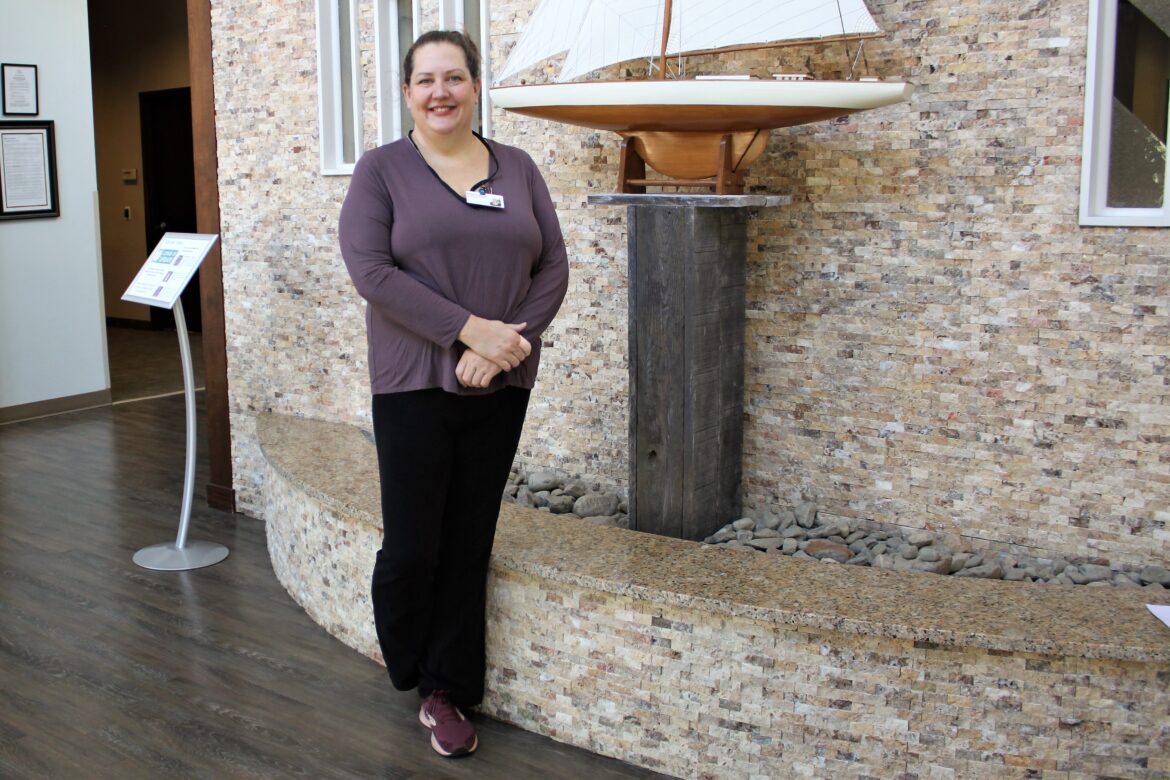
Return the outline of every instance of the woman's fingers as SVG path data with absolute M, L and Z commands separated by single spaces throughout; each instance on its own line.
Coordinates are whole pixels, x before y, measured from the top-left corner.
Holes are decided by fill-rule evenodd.
M 532 347 L 530 342 L 521 335 L 527 326 L 526 322 L 522 323 L 504 323 L 507 327 L 513 329 L 520 337 L 519 342 L 520 354 L 518 355 L 521 360 L 531 354 Z
M 466 349 L 461 357 L 456 369 L 456 376 L 461 385 L 468 387 L 485 388 L 489 386 L 492 380 L 501 370 L 499 366 L 470 349 Z
M 510 324 L 495 320 L 488 320 L 471 315 L 459 335 L 459 340 L 466 346 L 505 371 L 515 369 L 531 352 L 532 348 L 528 340 L 521 335 L 521 331 L 526 327 L 526 323 Z

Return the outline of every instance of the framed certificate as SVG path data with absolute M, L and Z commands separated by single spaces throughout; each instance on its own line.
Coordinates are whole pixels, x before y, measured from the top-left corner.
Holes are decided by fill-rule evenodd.
M 2 92 L 3 115 L 15 115 L 36 116 L 39 112 L 39 106 L 37 76 L 37 65 L 2 63 L 0 67 L 0 92 Z
M 50 121 L 0 121 L 0 220 L 56 217 L 60 215 L 57 190 L 54 135 L 54 123 Z

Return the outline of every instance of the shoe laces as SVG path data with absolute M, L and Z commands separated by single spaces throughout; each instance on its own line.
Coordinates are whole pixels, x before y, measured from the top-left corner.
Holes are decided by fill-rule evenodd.
M 464 719 L 454 704 L 450 700 L 447 691 L 437 690 L 431 694 L 428 709 L 431 716 L 438 722 L 458 722 Z

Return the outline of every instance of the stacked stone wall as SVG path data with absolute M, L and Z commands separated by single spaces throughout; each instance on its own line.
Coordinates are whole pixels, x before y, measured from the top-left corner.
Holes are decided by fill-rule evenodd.
M 749 191 L 789 194 L 792 205 L 755 212 L 750 220 L 746 336 L 744 511 L 757 517 L 809 499 L 827 513 L 950 532 L 1003 545 L 1148 563 L 1170 559 L 1170 398 L 1166 370 L 1170 339 L 1170 268 L 1166 231 L 1077 225 L 1087 25 L 1084 1 L 888 0 L 869 4 L 886 37 L 865 43 L 859 74 L 911 81 L 917 89 L 910 102 L 833 121 L 775 132 L 769 149 L 750 172 Z M 255 509 L 261 474 L 251 416 L 264 410 L 369 425 L 363 308 L 346 276 L 336 244 L 336 217 L 349 179 L 320 175 L 314 9 L 309 0 L 215 0 L 213 20 L 226 308 L 236 485 L 243 509 Z M 527 468 L 549 467 L 621 490 L 627 480 L 626 242 L 624 209 L 586 206 L 586 197 L 613 189 L 619 148 L 614 135 L 544 123 L 494 112 L 494 136 L 528 150 L 547 177 L 568 243 L 573 276 L 564 310 L 545 336 L 547 348 L 519 459 Z M 689 64 L 691 70 L 768 72 L 809 67 L 820 77 L 841 76 L 851 56 L 838 44 L 791 50 L 778 59 L 752 53 Z M 501 64 L 535 0 L 492 3 L 492 56 Z M 373 5 L 361 8 L 367 138 L 374 138 Z M 530 81 L 550 78 L 552 67 L 524 75 Z

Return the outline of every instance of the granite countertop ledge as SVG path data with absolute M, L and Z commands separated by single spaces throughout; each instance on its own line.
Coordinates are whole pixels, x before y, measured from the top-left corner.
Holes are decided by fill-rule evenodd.
M 942 647 L 969 647 L 1047 655 L 1159 662 L 1170 662 L 1170 631 L 1144 606 L 1149 602 L 1170 605 L 1170 591 L 1158 595 L 1143 589 L 1052 585 L 950 577 L 812 562 L 775 554 L 728 550 L 691 541 L 605 527 L 503 503 L 493 555 L 493 566 L 617 594 L 781 624 L 932 643 Z M 354 426 L 275 414 L 257 416 L 257 434 L 263 453 L 274 469 L 330 509 L 381 529 L 376 449 L 364 433 Z

